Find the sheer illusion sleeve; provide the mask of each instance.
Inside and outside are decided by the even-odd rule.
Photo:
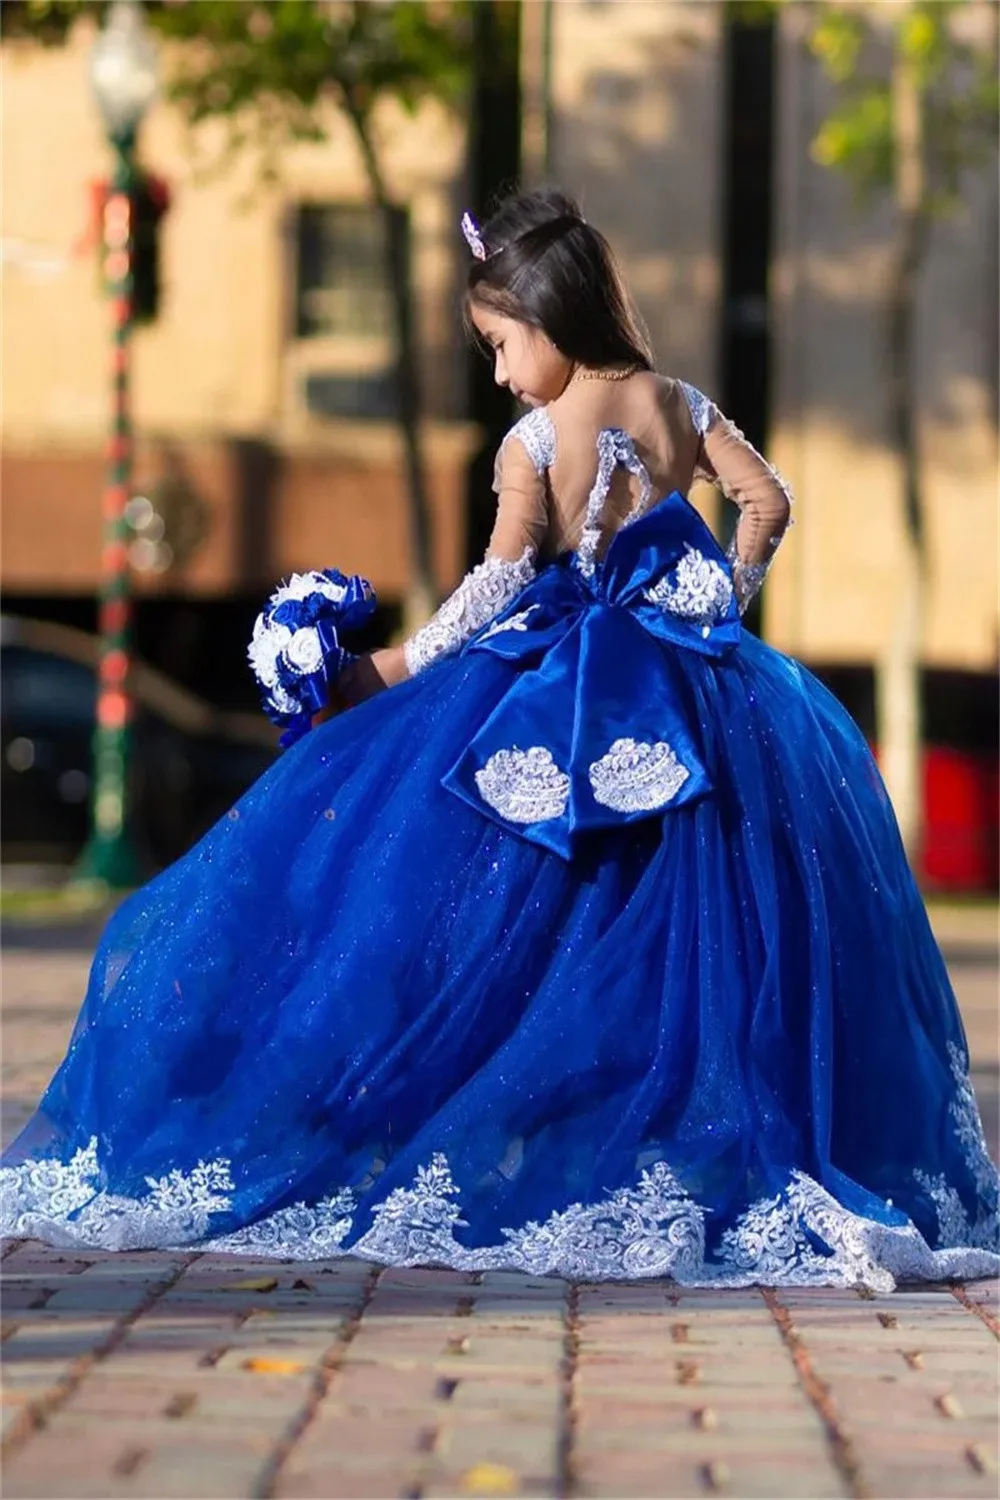
[[[717,483],[729,499],[739,507],[741,514],[729,553],[741,613],[759,590],[776,550],[790,522],[791,492],[781,475],[752,446],[737,427],[718,410],[714,403],[693,387],[682,385],[699,439],[696,475]]]
[[[454,652],[501,612],[534,579],[540,550],[549,524],[545,472],[554,454],[551,421],[542,409],[528,414],[533,419],[544,417],[547,428],[537,419],[526,428],[526,418],[511,431],[498,454],[494,486],[499,495],[497,518],[485,558],[460,584],[428,623],[404,644],[404,654],[409,675],[415,675],[440,657]]]

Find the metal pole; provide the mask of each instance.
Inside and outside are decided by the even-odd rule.
[[[134,133],[113,140],[116,158],[111,190],[105,204],[103,224],[104,270],[113,308],[112,359],[113,412],[103,506],[103,533],[99,619],[100,651],[93,756],[92,822],[90,838],[81,858],[78,875],[121,890],[139,883],[140,863],[128,826],[130,741],[133,705],[130,689],[131,602],[126,511],[131,489],[133,440],[130,405],[130,349],[134,318],[133,301],[135,183]]]

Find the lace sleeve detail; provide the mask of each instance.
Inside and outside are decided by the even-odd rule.
[[[740,508],[740,520],[727,554],[732,566],[734,585],[741,615],[759,591],[790,520],[792,492],[780,473],[749,443],[743,433],[699,390],[683,382],[679,383],[700,441],[695,475],[718,485],[724,494]]]
[[[508,431],[497,454],[493,487],[497,493],[501,493],[504,451],[511,439],[519,438],[537,474],[541,475],[554,463],[556,455],[556,435],[554,425],[546,407],[539,407],[528,412]]]
[[[490,555],[467,575],[430,621],[405,642],[403,650],[408,671],[413,677],[440,657],[455,652],[501,612],[534,578],[536,569],[534,549],[527,548],[517,562]]]
[[[678,381],[679,385],[689,409],[694,427],[699,436],[703,439],[718,411],[714,402],[698,389],[683,381]]]
[[[773,551],[778,545],[777,541],[773,543],[772,557],[761,563],[744,562],[739,555],[736,535],[734,535],[725,552],[731,566],[734,590],[740,615],[744,614],[750,603],[762,587],[773,558]]]
[[[503,611],[536,576],[536,562],[547,528],[546,471],[555,458],[556,436],[553,421],[544,407],[530,410],[508,431],[497,456],[494,486],[500,496],[497,518],[487,555],[482,563],[469,573],[425,626],[404,643],[403,650],[408,673],[414,676],[440,657],[454,653]],[[512,438],[520,440],[512,449],[509,445]]]

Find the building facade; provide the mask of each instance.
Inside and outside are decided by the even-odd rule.
[[[813,161],[810,146],[832,96],[806,44],[810,7],[788,4],[769,33],[739,28],[718,0],[528,0],[521,8],[523,179],[554,179],[570,189],[616,246],[664,368],[711,393],[785,472],[797,496],[796,521],[768,582],[761,625],[767,638],[825,674],[871,734],[872,675],[896,618],[903,513],[899,472],[890,447],[883,317],[891,224],[887,206],[860,212],[845,182]],[[176,115],[161,103],[143,127],[142,160],[173,188],[162,237],[163,299],[159,320],[135,338],[139,488],[173,482],[197,496],[196,542],[136,574],[143,597],[252,601],[282,572],[331,562],[369,575],[387,601],[400,598],[408,577],[408,551],[402,454],[387,395],[392,361],[388,303],[361,162],[346,123],[330,115],[328,142],[289,150],[274,188],[256,183],[249,159],[223,177],[202,170],[222,143],[208,131],[191,140]],[[4,84],[3,585],[7,603],[91,597],[98,578],[103,455],[109,399],[108,318],[93,247],[79,248],[87,221],[87,184],[106,173],[109,159],[87,84],[88,29],[81,25],[63,50],[9,41],[0,48]],[[930,740],[980,756],[972,836],[989,843],[979,865],[995,868],[995,735],[998,640],[998,181],[996,155],[964,179],[962,210],[934,226],[920,288],[918,368],[921,461],[927,506],[927,578],[922,643]],[[468,563],[468,470],[481,436],[468,419],[468,359],[458,313],[466,250],[455,227],[466,198],[468,124],[430,104],[413,117],[386,107],[378,126],[407,241],[424,362],[425,430],[440,589],[451,587]],[[969,0],[962,22],[988,46],[997,20],[991,0]],[[712,491],[694,499],[723,528],[726,506]]]
[[[534,169],[568,185],[597,224],[608,226],[654,340],[661,366],[724,400],[726,325],[758,322],[770,344],[767,433],[753,433],[786,474],[798,498],[796,521],[767,586],[766,635],[778,646],[814,663],[871,661],[882,649],[892,621],[902,520],[898,475],[890,449],[883,311],[890,242],[889,209],[859,210],[845,181],[811,159],[810,146],[831,101],[830,88],[806,45],[810,6],[785,6],[773,37],[772,80],[754,79],[760,110],[771,118],[771,159],[760,172],[757,192],[770,195],[770,257],[760,302],[745,294],[726,302],[724,239],[734,184],[725,180],[726,112],[733,104],[733,78],[726,79],[726,8],[709,0],[554,0],[532,8],[528,71],[534,90],[527,107]],[[922,467],[928,507],[929,594],[924,649],[926,665],[992,672],[997,665],[997,459],[998,181],[995,154],[963,182],[963,209],[935,225],[920,289],[918,371]],[[967,25],[988,44],[996,8],[985,2],[969,6]],[[537,64],[543,47],[550,53],[547,70]],[[732,412],[749,430],[753,424],[744,412]],[[735,223],[737,241],[748,225]]]
[[[380,266],[379,221],[368,203],[363,166],[346,122],[331,115],[328,142],[287,151],[276,186],[262,184],[250,158],[222,176],[207,166],[223,142],[209,130],[191,138],[173,109],[159,103],[143,125],[142,164],[168,183],[173,201],[161,229],[162,297],[158,320],[135,335],[133,357],[138,489],[183,477],[203,510],[199,544],[165,568],[136,572],[139,591],[217,598],[266,585],[292,568],[335,563],[365,571],[389,599],[406,585],[408,564],[399,436],[391,414],[392,348],[389,301]],[[10,40],[1,47],[4,94],[3,550],[2,583],[12,608],[18,595],[87,594],[98,582],[100,498],[110,397],[109,310],[98,285],[98,255],[88,224],[89,187],[109,170],[109,154],[89,91],[86,62],[93,29],[80,23],[63,49]],[[427,419],[423,436],[435,525],[438,584],[448,589],[464,570],[464,475],[473,434],[464,418],[465,349],[458,318],[455,212],[464,164],[463,122],[431,104],[413,118],[387,107],[378,123],[389,187],[398,199],[408,249],[424,363],[421,373]]]

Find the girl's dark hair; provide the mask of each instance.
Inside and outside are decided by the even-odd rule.
[[[612,252],[605,238],[584,220],[574,200],[558,190],[540,190],[511,196],[504,200],[480,230],[487,254],[484,260],[473,259],[468,274],[468,300],[542,330],[568,359],[595,368],[632,363],[652,370],[653,358],[648,334],[621,277]]]

